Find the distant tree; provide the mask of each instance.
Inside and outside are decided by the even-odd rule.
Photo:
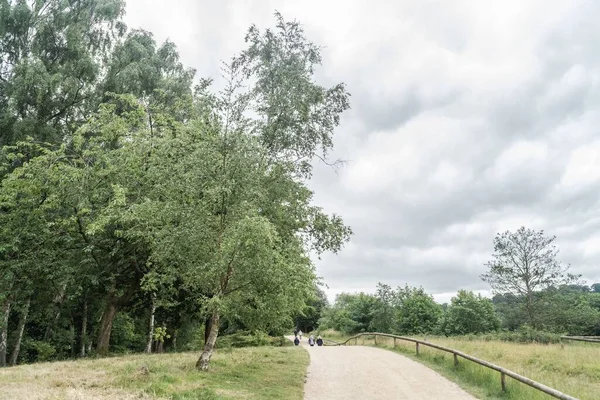
[[[595,293],[600,293],[600,283],[595,283],[591,285],[591,291]]]
[[[442,329],[444,333],[452,335],[459,334],[475,334],[498,330],[500,326],[500,320],[494,309],[492,301],[479,295],[475,295],[472,291],[459,290],[458,294],[451,299],[451,304],[448,308],[444,319]]]
[[[539,309],[539,319],[541,327],[545,330],[562,334],[579,335],[595,335],[600,325],[600,310],[593,306],[593,293],[585,292],[573,287],[573,285],[567,285],[557,288],[551,288],[535,294],[543,306]]]
[[[319,287],[315,285],[314,292],[312,296],[307,301],[306,307],[302,311],[295,319],[295,326],[301,329],[305,332],[309,332],[315,329],[319,326],[319,320],[324,316],[324,312],[328,305],[327,297],[324,291]]]
[[[426,293],[423,288],[416,288],[407,286],[404,288],[398,288],[396,295],[396,320],[394,325],[394,329],[397,333],[404,334],[417,334],[430,333],[436,330],[442,316],[442,309],[440,305],[434,301],[432,296]]]
[[[523,302],[521,296],[516,296],[510,293],[504,294],[497,294],[493,296],[492,300],[496,313],[500,316],[502,327],[509,330],[516,330],[523,324],[527,323],[527,316],[522,306]]]
[[[485,264],[488,268],[487,272],[481,275],[482,279],[490,284],[495,293],[511,293],[521,298],[526,311],[528,322],[534,329],[538,327],[537,313],[539,304],[536,300],[534,293],[545,288],[569,283],[575,281],[578,277],[567,273],[569,267],[563,265],[555,259],[559,251],[553,243],[556,237],[546,237],[543,231],[536,231],[522,227],[515,232],[507,231],[495,237],[493,259]]]
[[[389,285],[378,282],[375,297],[376,295],[377,301],[373,316],[372,327],[375,332],[391,333],[394,320],[394,305],[396,297],[396,292]]]
[[[369,331],[372,327],[373,315],[376,309],[378,301],[376,297],[370,294],[362,293],[353,294],[347,293],[341,293],[336,298],[334,305],[325,312],[324,316],[320,322],[321,328],[329,328],[349,334]]]

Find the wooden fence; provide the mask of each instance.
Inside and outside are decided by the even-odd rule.
[[[596,343],[600,343],[600,337],[598,336],[561,336],[561,339],[586,342]]]
[[[509,370],[499,366],[477,358],[456,350],[417,339],[389,334],[379,333],[360,333],[339,344],[340,345],[347,345],[350,341],[354,340],[354,345],[358,344],[358,338],[368,336],[373,336],[377,346],[377,337],[386,337],[394,339],[394,349],[397,344],[397,340],[412,342],[416,344],[416,354],[419,355],[419,346],[421,345],[434,348],[445,352],[452,353],[454,358],[454,365],[458,367],[459,357],[466,359],[488,368],[500,372],[500,381],[502,390],[506,392],[506,375],[518,381],[556,398],[566,400],[577,400],[576,398],[561,392]]]

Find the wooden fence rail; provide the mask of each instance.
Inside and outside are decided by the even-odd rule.
[[[396,341],[401,340],[415,343],[416,347],[416,353],[419,354],[419,346],[421,345],[430,347],[453,354],[454,361],[454,365],[457,366],[459,361],[459,357],[466,359],[488,368],[500,372],[500,381],[502,390],[506,391],[506,375],[518,381],[556,398],[564,400],[579,400],[574,397],[568,395],[557,390],[518,374],[512,371],[499,366],[466,354],[460,351],[417,339],[389,334],[379,333],[372,333],[361,333],[350,338],[339,345],[346,345],[352,340],[354,340],[354,345],[358,343],[357,338],[362,337],[364,343],[364,336],[373,336],[377,344],[377,336],[394,338],[394,347],[396,347]]]
[[[596,336],[561,336],[561,339],[586,342],[596,343],[600,343],[600,337]]]

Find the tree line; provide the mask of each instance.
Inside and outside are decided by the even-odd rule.
[[[329,215],[312,201],[313,193],[307,186],[315,158],[332,165],[327,159],[341,114],[349,108],[349,96],[343,84],[323,88],[313,80],[314,69],[321,63],[320,48],[306,38],[301,25],[276,13],[276,28],[263,30],[252,25],[245,36],[246,49],[222,64],[223,90],[214,90],[210,79],[195,79],[195,71],[182,65],[174,43],[158,45],[149,31],[128,29],[122,21],[126,3],[119,0],[0,0],[0,283],[0,366],[113,352],[192,348],[205,343],[196,367],[207,370],[218,334],[239,329],[281,334],[306,307],[306,300],[316,296],[317,277],[308,254],[339,250],[352,234],[339,215]]]
[[[486,264],[487,271],[480,277],[492,286],[494,297],[489,299],[462,289],[451,299],[450,304],[439,304],[421,288],[407,286],[394,289],[388,285],[379,283],[374,294],[361,293],[355,294],[341,293],[333,305],[325,308],[318,323],[320,329],[333,329],[350,334],[372,331],[405,335],[427,334],[450,335],[480,334],[493,332],[526,330],[575,335],[600,335],[600,282],[589,286],[579,280],[580,276],[569,273],[569,266],[562,265],[557,259],[558,250],[554,244],[555,236],[545,236],[544,231],[536,231],[522,227],[513,233],[509,231],[496,235],[492,260]]]

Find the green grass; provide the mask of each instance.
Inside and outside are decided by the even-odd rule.
[[[194,367],[199,353],[187,353],[152,355],[137,355],[91,360],[35,364],[0,370],[0,399],[25,399],[38,398],[41,392],[49,399],[82,398],[115,399],[163,399],[184,400],[201,399],[205,400],[222,399],[302,399],[305,374],[309,360],[309,354],[300,348],[290,347],[265,347],[230,349],[220,349],[213,355],[210,372],[199,372]]]
[[[465,353],[496,364],[582,400],[598,399],[600,391],[600,344],[574,343],[543,345],[537,344],[524,344],[496,341],[465,340],[461,338],[429,337],[428,341],[461,351]],[[539,400],[553,398],[507,376],[507,393],[501,391],[499,373],[459,357],[459,366],[455,369],[452,354],[420,345],[420,356],[416,355],[415,344],[398,340],[396,351],[428,366],[459,385],[480,399],[524,399]],[[377,346],[393,350],[393,339],[383,339],[379,337]],[[374,345],[374,339],[365,339],[365,345]],[[362,338],[358,338],[358,345],[362,344]]]

